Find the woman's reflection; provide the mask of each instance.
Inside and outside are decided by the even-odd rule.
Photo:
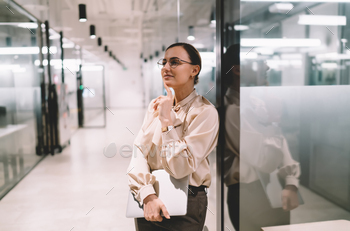
[[[259,231],[261,227],[290,224],[290,211],[299,205],[298,193],[300,170],[299,163],[292,159],[287,142],[281,131],[279,124],[282,112],[282,103],[277,96],[266,94],[255,95],[248,93],[241,96],[242,106],[240,114],[240,76],[241,70],[239,53],[240,49],[239,43],[228,48],[224,58],[224,64],[225,70],[230,70],[224,77],[224,82],[228,88],[225,95],[225,113],[226,140],[224,170],[224,181],[228,189],[227,199],[228,209],[231,221],[236,230],[247,231]],[[267,83],[265,74],[260,73],[260,80],[256,72],[245,66],[242,70],[243,80],[249,81],[245,85],[261,85],[261,83]],[[270,68],[264,63],[263,68],[265,72]],[[248,88],[250,92],[254,92],[255,88]],[[280,184],[281,190],[277,190]]]

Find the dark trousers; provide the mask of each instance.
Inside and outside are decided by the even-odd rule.
[[[163,218],[162,222],[158,222],[148,221],[144,218],[136,218],[135,223],[136,231],[183,231],[181,230],[190,231],[202,231],[205,221],[207,209],[207,196],[205,191],[199,191],[194,194],[189,192],[188,197],[187,214],[183,216],[170,216],[170,219]]]
[[[227,199],[228,209],[231,221],[236,231],[261,231],[261,227],[273,226],[282,225],[286,225],[290,224],[290,212],[286,212],[281,208],[271,208],[269,201],[261,185],[260,181],[256,181],[248,184],[236,184],[228,186],[228,190]]]

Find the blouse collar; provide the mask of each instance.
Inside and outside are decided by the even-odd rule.
[[[197,94],[195,87],[190,94],[185,98],[179,102],[174,106],[173,107],[176,112],[180,109],[179,108],[184,106],[194,98],[199,95],[198,94],[198,92]],[[175,102],[175,97],[174,99],[174,104]]]

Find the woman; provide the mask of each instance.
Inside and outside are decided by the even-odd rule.
[[[165,57],[158,62],[161,68],[161,72],[167,96],[162,95],[152,100],[149,105],[142,126],[134,143],[134,152],[129,166],[127,170],[129,186],[136,199],[143,205],[145,218],[139,218],[135,219],[136,230],[146,231],[151,230],[184,230],[188,231],[195,230],[202,230],[205,222],[207,203],[207,197],[205,189],[210,186],[211,180],[208,157],[217,144],[219,125],[219,118],[216,108],[205,98],[197,93],[194,85],[198,83],[198,78],[201,68],[201,58],[199,53],[192,45],[185,43],[174,43],[166,49]],[[176,179],[189,176],[187,215],[183,216],[174,216],[170,217],[165,206],[156,195],[153,185],[157,179],[150,172],[159,169],[163,169]],[[176,91],[174,97],[169,87]],[[164,214],[165,219],[161,217],[160,212]]]

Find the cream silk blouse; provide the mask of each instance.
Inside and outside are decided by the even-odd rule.
[[[158,110],[154,111],[153,107],[155,98],[149,105],[141,128],[133,144],[133,154],[127,170],[128,182],[130,188],[135,197],[142,205],[144,198],[151,194],[156,194],[153,185],[156,180],[155,176],[150,173],[154,170],[163,169],[176,179],[179,179],[189,175],[189,185],[196,186],[204,185],[209,187],[211,183],[211,177],[208,156],[214,149],[217,145],[219,130],[219,117],[216,108],[207,99],[200,95],[199,96],[195,88],[189,95],[172,108],[171,115],[174,128],[166,132],[161,132],[161,123],[158,116]]]
[[[248,100],[253,108],[262,108],[258,114],[251,110],[240,111],[240,96],[238,92],[229,88],[225,95],[226,117],[225,126],[226,130],[225,139],[226,140],[224,162],[224,181],[227,186],[238,183],[250,183],[259,180],[256,170],[266,173],[270,173],[276,170],[281,178],[285,180],[285,185],[293,185],[299,188],[299,179],[301,172],[299,163],[293,159],[288,146],[287,140],[283,135],[280,128],[272,124],[264,125],[256,120],[256,116],[262,112],[267,111],[266,106],[262,100],[252,97]]]

